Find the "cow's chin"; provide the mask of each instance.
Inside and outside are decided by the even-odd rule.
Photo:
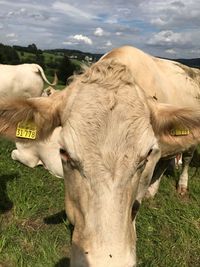
[[[135,239],[132,244],[122,244],[117,242],[116,238],[114,238],[115,242],[110,239],[110,244],[100,244],[96,247],[97,244],[92,243],[86,247],[79,242],[79,246],[75,241],[72,242],[71,261],[71,267],[103,267],[101,266],[108,267],[136,267],[136,253]],[[74,232],[75,236],[77,234]]]

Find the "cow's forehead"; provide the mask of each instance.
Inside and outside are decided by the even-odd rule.
[[[122,165],[121,163],[129,165],[136,164],[137,160],[145,155],[155,141],[155,138],[150,124],[149,111],[144,99],[138,96],[136,85],[134,88],[127,85],[120,89],[108,91],[105,87],[94,84],[80,85],[76,84],[76,88],[71,96],[74,99],[69,111],[67,106],[65,111],[68,115],[63,128],[62,136],[65,147],[74,158],[81,161],[93,163],[100,162],[107,168],[113,169],[116,164]]]

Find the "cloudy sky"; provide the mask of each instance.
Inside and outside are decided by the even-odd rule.
[[[133,45],[147,52],[157,56],[173,58],[191,58],[200,57],[200,0],[111,0],[4,0],[0,0],[0,43],[11,45],[20,45],[25,46],[34,43],[41,49],[62,48],[77,49],[87,52],[104,53],[115,47],[126,45]]]

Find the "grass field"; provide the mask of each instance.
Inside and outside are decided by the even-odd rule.
[[[13,143],[1,138],[0,141],[0,246],[0,267],[56,267],[69,266],[70,248],[70,243],[72,228],[65,217],[64,212],[64,195],[63,180],[54,177],[41,167],[31,169],[11,160],[10,153],[14,147]],[[190,193],[183,199],[177,196],[175,189],[175,178],[169,177],[165,177],[162,181],[160,189],[154,200],[145,200],[142,205],[137,218],[137,245],[138,267],[200,267],[200,179],[198,174],[190,179],[189,187]],[[190,172],[195,172],[192,168]]]

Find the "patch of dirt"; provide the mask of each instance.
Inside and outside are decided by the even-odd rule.
[[[190,198],[190,194],[188,190],[184,193],[182,194],[181,194],[177,192],[177,196],[181,201],[181,202],[185,203],[189,203],[191,201]]]
[[[69,257],[70,257],[71,251],[71,246],[66,244],[64,245],[61,247],[60,247],[59,251],[60,251],[62,255]]]
[[[192,223],[194,224],[196,228],[200,230],[200,218],[195,221]]]
[[[28,231],[37,231],[41,229],[42,228],[46,227],[46,226],[43,221],[43,218],[38,218],[34,219],[28,218],[30,219],[25,219],[19,222],[19,226]]]
[[[8,263],[0,262],[0,267],[12,267],[14,266]]]
[[[6,225],[6,227],[11,224],[13,223],[14,217],[13,211],[12,210],[5,213],[0,215],[0,225],[3,229]]]
[[[35,248],[33,243],[26,239],[20,241],[20,245],[24,253],[25,251],[27,254],[31,254],[34,250]]]

